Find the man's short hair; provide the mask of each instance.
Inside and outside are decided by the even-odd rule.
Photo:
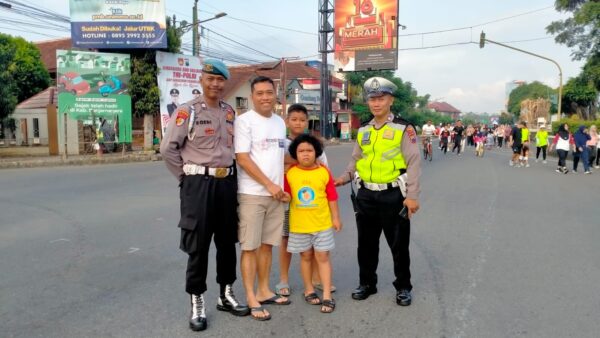
[[[251,85],[251,92],[254,92],[255,86],[255,84],[260,83],[266,82],[270,83],[275,89],[275,86],[274,82],[271,78],[264,76],[259,76],[252,80]]]
[[[301,104],[293,104],[288,108],[287,113],[288,115],[293,112],[299,112],[304,113],[308,118],[308,112],[305,106]]]
[[[315,154],[316,158],[317,158],[323,154],[323,146],[321,142],[315,137],[311,135],[307,134],[302,134],[293,140],[289,147],[289,152],[291,156],[294,160],[297,160],[297,150],[298,146],[302,143],[308,143],[313,146],[315,150]]]

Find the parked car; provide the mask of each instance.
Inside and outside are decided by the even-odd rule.
[[[60,77],[57,82],[59,88],[62,88],[67,91],[72,93],[74,95],[84,95],[90,91],[90,87],[89,83],[82,78],[78,73],[72,72],[67,72]]]

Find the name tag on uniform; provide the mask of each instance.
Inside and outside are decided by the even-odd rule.
[[[383,139],[393,140],[395,135],[395,131],[390,129],[385,129],[383,135]]]
[[[361,142],[362,145],[369,145],[371,143],[370,140],[370,131],[366,131],[368,132],[364,132],[363,135]]]
[[[278,139],[278,144],[279,148],[285,148],[285,140],[281,139],[279,141]]]

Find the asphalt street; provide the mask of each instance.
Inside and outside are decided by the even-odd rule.
[[[412,306],[400,307],[395,304],[391,255],[382,236],[377,294],[362,302],[352,300],[349,293],[359,284],[356,257],[356,230],[347,186],[339,190],[344,229],[337,236],[333,260],[337,307],[333,314],[320,314],[318,307],[303,303],[298,257],[293,258],[291,274],[292,305],[267,307],[274,318],[266,323],[232,316],[215,310],[218,287],[215,281],[214,248],[211,252],[207,290],[209,330],[196,334],[186,327],[190,301],[184,291],[186,255],[178,250],[179,201],[177,183],[161,162],[51,168],[9,169],[0,172],[0,337],[11,337],[333,337],[597,337],[600,330],[600,287],[600,210],[600,170],[591,175],[555,173],[555,159],[545,165],[533,163],[530,168],[508,168],[509,151],[487,151],[484,158],[476,158],[470,149],[461,157],[449,153],[445,156],[436,150],[433,161],[423,163],[421,210],[412,220],[411,247],[414,296]],[[351,153],[350,144],[327,147],[326,151],[334,173],[341,173]],[[271,283],[277,284],[277,257],[275,253]],[[240,280],[234,285],[238,297],[244,298]]]

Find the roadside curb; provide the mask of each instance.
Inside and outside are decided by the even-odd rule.
[[[0,169],[10,169],[25,168],[46,167],[69,166],[96,165],[125,163],[161,161],[162,155],[152,153],[127,154],[124,156],[120,155],[106,155],[102,157],[97,157],[96,155],[86,156],[78,156],[65,159],[58,157],[53,157],[40,159],[38,158],[11,160],[7,159],[0,161]]]

